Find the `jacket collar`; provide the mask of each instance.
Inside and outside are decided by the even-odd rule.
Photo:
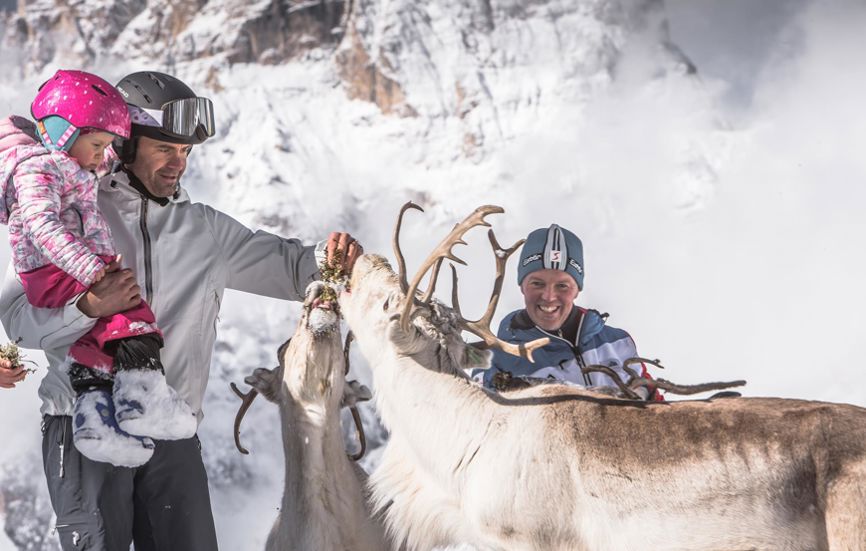
[[[100,180],[100,192],[119,192],[128,195],[142,196],[143,194],[132,186],[128,173],[122,169],[119,163],[111,173],[107,175]],[[182,186],[178,186],[178,190],[174,196],[168,198],[168,203],[182,203],[191,201],[188,194]]]
[[[562,335],[555,335],[573,344],[577,343],[578,348],[584,346],[603,329],[607,315],[600,314],[597,310],[587,309],[575,305],[563,326]],[[522,309],[514,313],[509,324],[509,329],[513,331],[529,331],[545,336],[553,334],[539,328],[533,323],[526,310]],[[579,337],[574,338],[579,329]]]

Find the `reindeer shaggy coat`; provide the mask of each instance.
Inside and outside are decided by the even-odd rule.
[[[866,410],[854,406],[769,398],[656,403],[623,401],[559,385],[547,385],[497,396],[466,379],[462,370],[485,364],[489,359],[463,343],[449,309],[435,303],[412,305],[410,326],[402,328],[399,315],[406,298],[396,275],[381,256],[364,255],[355,264],[350,292],[341,295],[341,309],[373,371],[376,404],[391,437],[371,481],[375,505],[385,514],[391,536],[413,550],[429,550],[438,545],[467,542],[485,550],[637,551],[804,550],[866,551]]]

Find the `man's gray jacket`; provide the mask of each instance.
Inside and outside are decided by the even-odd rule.
[[[308,283],[319,276],[314,247],[261,231],[253,232],[232,218],[206,205],[191,202],[183,188],[165,207],[147,199],[130,186],[125,172],[117,172],[100,180],[99,206],[110,227],[124,267],[132,269],[165,337],[165,344],[161,356],[168,384],[180,393],[201,419],[201,411],[216,333],[216,321],[224,291],[228,288],[276,298],[300,300]],[[38,309],[29,305],[14,271],[10,266],[0,296],[0,318],[8,336],[23,347],[44,350],[49,362],[49,370],[39,388],[43,414],[68,415],[72,412],[73,393],[66,374],[62,370],[68,347],[88,331],[97,321],[84,315],[72,301],[63,309]]]

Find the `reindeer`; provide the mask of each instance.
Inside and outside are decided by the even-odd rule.
[[[266,542],[266,551],[380,551],[387,548],[381,523],[371,517],[364,486],[367,474],[346,455],[340,423],[340,405],[354,406],[354,402],[370,398],[369,389],[353,381],[346,383],[348,346],[343,353],[336,302],[327,298],[324,283],[314,282],[308,287],[302,316],[294,336],[281,347],[278,353],[279,367],[274,370],[258,369],[244,380],[255,389],[244,395],[232,383],[232,389],[244,400],[235,421],[235,442],[241,453],[249,453],[240,445],[239,429],[242,418],[257,392],[279,405],[285,458],[285,483],[281,509]],[[364,441],[357,412],[353,406],[353,413],[363,449],[356,459],[363,454]]]
[[[390,537],[416,551],[464,541],[484,550],[628,551],[633,550],[733,550],[866,551],[866,410],[850,405],[772,398],[733,398],[650,403],[619,399],[564,385],[543,385],[504,394],[487,391],[468,379],[463,370],[489,364],[489,354],[464,343],[460,332],[468,328],[487,344],[529,356],[543,341],[519,347],[499,341],[489,327],[502,282],[506,257],[517,248],[501,249],[490,231],[498,272],[488,309],[479,321],[465,321],[456,302],[453,309],[431,299],[437,272],[444,258],[459,261],[450,250],[472,226],[489,226],[483,217],[501,208],[483,206],[458,225],[427,259],[410,285],[397,241],[404,208],[394,233],[397,275],[383,257],[369,254],[358,258],[348,290],[340,295],[340,308],[372,370],[375,404],[391,436],[379,465],[370,478],[374,504],[383,513]],[[421,279],[432,268],[429,287],[422,297],[417,291]]]

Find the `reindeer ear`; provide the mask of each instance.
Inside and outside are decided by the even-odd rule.
[[[341,407],[351,407],[361,402],[370,400],[372,398],[372,394],[369,388],[355,380],[349,380],[344,387],[343,394],[341,401]]]
[[[272,402],[278,402],[278,396],[281,386],[281,381],[276,369],[257,368],[252,375],[245,377],[244,382],[256,389],[263,397]]]
[[[388,339],[392,342],[399,351],[408,355],[413,355],[425,349],[428,344],[428,339],[416,325],[414,321],[409,324],[408,330],[403,330],[400,323],[399,316],[393,316],[388,324],[387,335]]]
[[[291,342],[291,336],[278,348],[277,353],[277,360],[280,366],[283,367],[283,358],[286,351]]]
[[[468,344],[463,347],[462,357],[460,359],[460,367],[463,369],[477,369],[475,368],[485,369],[489,368],[491,363],[492,353],[489,349],[481,349],[469,344]]]

